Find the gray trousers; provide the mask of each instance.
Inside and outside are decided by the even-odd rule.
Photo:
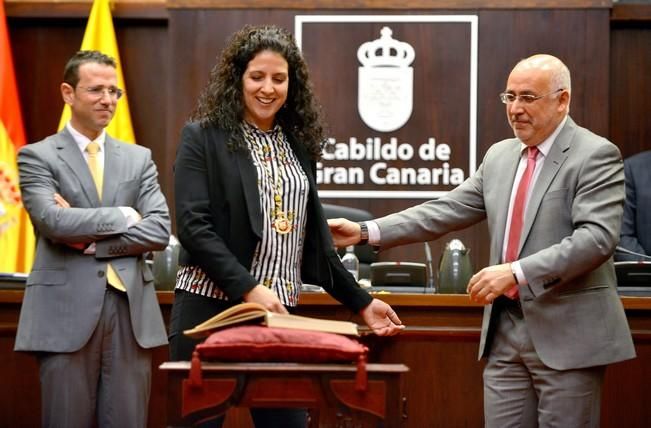
[[[92,428],[95,416],[98,428],[146,427],[151,378],[151,351],[140,347],[133,336],[126,294],[107,289],[99,322],[87,344],[81,350],[71,353],[44,353],[39,356],[42,405],[42,426],[49,428]]]
[[[498,323],[483,376],[484,382],[484,404],[485,424],[486,428],[507,428],[512,427],[533,428],[537,427],[544,428],[552,427],[567,428],[577,427],[598,428],[600,423],[600,412],[601,390],[605,372],[605,366],[560,371],[547,367],[539,358],[534,347],[521,311],[516,308],[501,308]]]

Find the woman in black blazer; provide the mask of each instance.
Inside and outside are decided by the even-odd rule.
[[[315,162],[320,156],[324,134],[318,110],[308,79],[307,68],[291,34],[275,26],[247,27],[234,34],[213,71],[189,123],[184,127],[175,165],[175,184],[177,232],[182,246],[170,330],[171,359],[188,361],[196,342],[181,333],[240,301],[258,302],[274,312],[286,312],[296,306],[302,282],[319,285],[335,298],[356,313],[379,335],[395,335],[403,326],[390,306],[363,291],[342,265],[335,251],[318,195],[315,180]],[[282,409],[254,409],[251,414],[257,426],[306,426],[305,411]]]

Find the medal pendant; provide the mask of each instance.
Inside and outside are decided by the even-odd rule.
[[[292,230],[292,225],[290,221],[289,221],[285,212],[280,211],[276,215],[276,217],[273,222],[275,231],[280,234],[289,234]]]

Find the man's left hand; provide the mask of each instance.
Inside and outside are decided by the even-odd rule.
[[[375,334],[379,336],[389,336],[394,335],[404,328],[400,319],[390,305],[378,299],[374,298],[371,303],[361,310],[361,315],[368,327],[372,329]]]
[[[509,263],[486,267],[472,276],[467,287],[467,291],[470,295],[471,300],[481,304],[490,304],[499,296],[503,294],[516,285],[511,268]]]

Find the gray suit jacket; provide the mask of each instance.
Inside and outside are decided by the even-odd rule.
[[[165,327],[155,293],[152,272],[143,259],[143,253],[164,248],[168,243],[170,228],[168,208],[157,181],[157,172],[149,150],[140,146],[125,144],[106,136],[103,195],[100,201],[86,161],[69,132],[65,130],[40,142],[24,146],[18,154],[20,185],[24,204],[36,229],[37,239],[35,262],[28,279],[21,311],[15,345],[16,351],[75,352],[85,345],[96,327],[100,315],[106,288],[105,267],[109,261],[127,288],[133,334],[141,347],[150,348],[167,343]],[[130,206],[141,214],[142,220],[129,228],[118,206]],[[65,244],[91,240],[97,243],[95,255],[87,255]],[[55,192],[61,194],[73,207],[64,209],[57,206],[53,198]]]
[[[544,364],[559,370],[601,365],[635,357],[635,352],[624,311],[616,290],[616,280],[611,256],[619,239],[624,193],[624,175],[620,153],[616,146],[576,124],[569,117],[545,160],[525,214],[519,261],[529,285],[520,287],[520,298],[527,326],[537,352]],[[519,139],[506,139],[491,146],[477,172],[458,187],[443,197],[377,220],[381,233],[381,248],[438,238],[448,232],[461,229],[486,219],[490,233],[490,265],[501,263],[509,200],[520,155]],[[495,323],[491,305],[486,305],[484,312],[479,357],[486,356],[490,349],[490,342]]]
[[[624,160],[626,191],[626,197],[620,241],[620,246],[637,253],[651,256],[651,151],[644,151]],[[649,259],[633,255],[617,252],[617,260],[627,261],[648,260]]]

